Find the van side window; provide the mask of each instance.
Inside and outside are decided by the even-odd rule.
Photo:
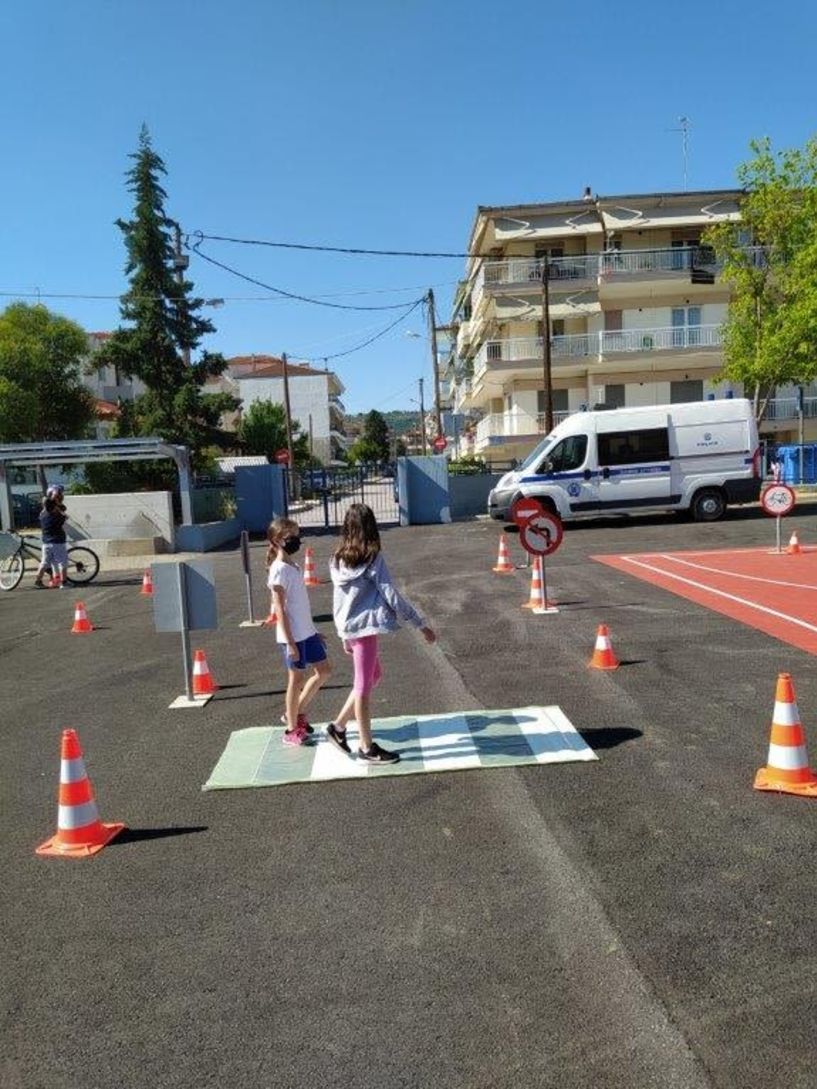
[[[664,428],[635,431],[599,433],[597,437],[598,445],[598,462],[600,466],[622,465],[656,461],[669,459],[668,429]]]
[[[565,472],[579,469],[585,462],[587,447],[587,435],[574,435],[564,439],[553,448],[545,457],[539,467],[538,472]]]

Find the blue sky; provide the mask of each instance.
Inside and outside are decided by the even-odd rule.
[[[688,188],[730,186],[752,136],[770,135],[778,148],[801,144],[814,133],[816,8],[803,0],[754,5],[727,0],[674,4],[589,0],[579,5],[526,0],[504,5],[493,0],[301,0],[296,5],[273,0],[139,0],[131,3],[95,0],[6,0],[0,96],[6,167],[0,174],[0,292],[39,295],[46,304],[95,331],[116,327],[117,299],[48,298],[55,294],[115,296],[124,289],[124,249],[113,220],[132,211],[123,176],[144,120],[167,167],[167,211],[190,232],[357,247],[461,251],[478,205],[579,197],[585,185],[606,194],[683,188],[679,115],[692,119]],[[194,258],[189,271],[200,294],[227,300],[212,316],[219,329],[206,346],[226,354],[279,353],[318,361],[359,343],[394,319],[392,312],[347,312],[263,297],[266,293]],[[373,306],[414,300],[432,285],[444,319],[463,261],[339,256],[210,243],[206,253],[256,278],[296,293]],[[348,410],[409,408],[420,376],[431,377],[428,343],[404,334],[426,330],[417,311],[392,332],[361,352],[330,362],[345,384]]]

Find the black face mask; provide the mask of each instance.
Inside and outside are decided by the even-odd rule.
[[[282,545],[283,550],[289,555],[297,553],[301,546],[300,537],[291,537],[284,541]]]

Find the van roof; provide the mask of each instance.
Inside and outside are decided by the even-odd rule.
[[[562,434],[569,434],[591,430],[606,431],[619,426],[622,419],[637,420],[641,417],[657,419],[662,416],[670,416],[676,421],[693,423],[697,421],[746,419],[753,415],[752,403],[746,398],[723,398],[714,400],[643,406],[635,406],[573,413],[559,424],[553,431]]]

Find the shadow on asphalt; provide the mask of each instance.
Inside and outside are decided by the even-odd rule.
[[[589,747],[595,750],[609,749],[628,741],[635,740],[643,736],[642,731],[629,727],[610,727],[608,728],[591,728],[578,731]]]
[[[278,696],[285,696],[286,692],[286,688],[246,693],[221,697],[218,692],[215,694],[214,701],[221,702],[230,700]],[[327,691],[336,690],[349,691],[350,685],[338,684],[340,685],[321,685],[321,691]],[[219,692],[224,691],[230,688],[237,688],[246,687],[243,685],[225,685],[220,688]]]
[[[176,827],[135,829],[131,828],[125,829],[108,844],[108,846],[115,846],[133,842],[171,837],[207,831],[209,826],[189,826],[185,827]]]

